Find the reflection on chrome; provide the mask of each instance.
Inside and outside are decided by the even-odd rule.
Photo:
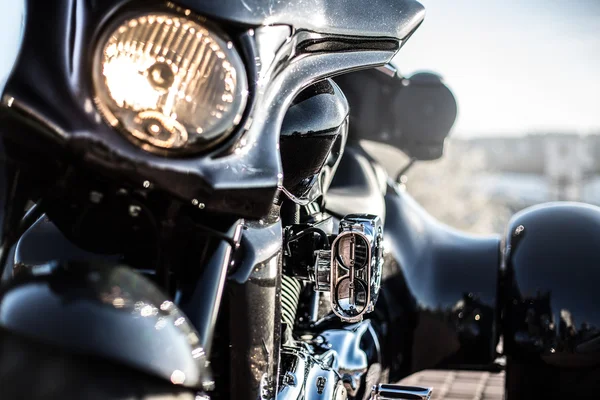
[[[369,250],[367,241],[363,237],[356,235],[346,235],[341,237],[338,242],[338,260],[341,266],[347,269],[351,267],[357,269],[361,269],[367,264],[368,260],[367,258]]]
[[[336,297],[337,303],[342,310],[350,316],[354,316],[362,313],[366,306],[367,305],[368,297],[366,286],[361,280],[351,275],[340,280],[337,287],[336,292],[337,296]]]
[[[205,353],[204,349],[200,348],[197,348],[193,350],[192,353],[193,358],[197,358],[202,357],[206,354]]]
[[[122,297],[118,297],[114,299],[112,303],[115,308],[122,308],[125,304],[125,302],[123,298]]]
[[[158,330],[162,329],[167,326],[167,320],[164,318],[162,317],[161,316],[155,324],[155,329]]]
[[[173,305],[174,304],[170,301],[165,301],[161,304],[160,309],[163,311],[168,311]]]
[[[143,317],[153,316],[157,314],[158,312],[158,310],[152,306],[150,305],[145,305],[140,311],[140,315]]]

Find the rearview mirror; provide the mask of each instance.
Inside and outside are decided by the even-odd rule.
[[[367,139],[391,145],[401,150],[414,160],[435,160],[443,155],[444,142],[450,131],[457,115],[457,104],[453,94],[439,75],[427,72],[417,73],[408,78],[392,77],[378,70],[366,70],[338,77],[336,81],[347,96],[350,106],[349,140]]]

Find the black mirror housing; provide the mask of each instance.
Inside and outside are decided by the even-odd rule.
[[[415,160],[434,160],[443,156],[444,142],[456,119],[458,107],[454,95],[439,75],[428,72],[417,73],[408,78],[395,76],[391,78],[378,70],[366,70],[338,77],[336,81],[348,98],[350,106],[350,116],[349,139],[354,140],[366,139],[391,145],[401,150]]]

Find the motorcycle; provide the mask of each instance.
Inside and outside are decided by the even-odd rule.
[[[13,53],[5,54],[0,73],[3,181],[0,262],[9,277],[0,290],[0,393],[2,398],[142,398],[333,399],[429,395],[430,390],[378,385],[387,366],[380,342],[385,326],[363,316],[375,312],[383,262],[383,223],[378,215],[354,214],[336,220],[325,211],[325,198],[347,141],[349,108],[346,98],[331,77],[360,69],[385,67],[423,20],[424,8],[415,0],[376,0],[354,7],[339,1],[278,2],[258,0],[103,1],[58,0],[45,2],[31,1],[16,2],[22,24],[3,27]]]
[[[542,206],[515,215],[504,236],[476,237],[452,230],[427,215],[360,145],[361,138],[389,143],[409,154],[413,162],[439,157],[457,112],[454,98],[439,78],[428,73],[402,78],[386,65],[424,19],[418,2],[378,0],[361,4],[360,10],[332,0],[286,3],[261,0],[156,2],[61,0],[52,2],[27,2],[24,28],[10,67],[3,70],[0,120],[4,169],[1,262],[12,275],[0,290],[0,393],[3,398],[148,398],[156,396],[203,399],[428,399],[432,389],[391,384],[413,372],[432,367],[497,371],[503,367],[497,357],[506,356],[506,395],[510,400],[568,393],[582,397],[596,390],[593,248],[599,213],[595,207],[569,204]]]

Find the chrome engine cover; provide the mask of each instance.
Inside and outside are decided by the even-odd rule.
[[[319,228],[307,224],[291,226],[284,238],[284,247],[286,251],[284,263],[284,272],[297,279],[314,284],[315,291],[330,292],[331,311],[345,322],[360,322],[365,314],[373,311],[379,294],[383,264],[383,226],[379,216],[367,214],[349,214],[339,222],[339,234],[329,235]],[[315,242],[314,233],[320,235],[319,244]],[[329,239],[333,239],[330,247]]]
[[[362,320],[363,315],[373,311],[377,300],[381,283],[381,274],[383,262],[383,232],[380,217],[372,215],[360,215],[354,214],[345,217],[340,223],[340,232],[332,244],[331,255],[330,287],[332,311],[344,321],[353,322]]]

